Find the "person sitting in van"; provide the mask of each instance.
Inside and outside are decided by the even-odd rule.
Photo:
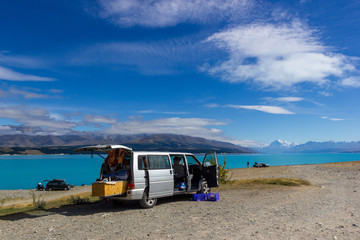
[[[184,179],[186,175],[185,167],[182,163],[181,165],[181,158],[177,156],[175,156],[173,160],[174,164],[173,167],[174,169],[175,181],[180,181],[180,182],[184,181]]]

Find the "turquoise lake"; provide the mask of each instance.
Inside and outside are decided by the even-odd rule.
[[[103,159],[95,155],[92,159],[90,155],[52,155],[30,156],[0,156],[0,190],[21,189],[28,189],[35,188],[38,183],[46,179],[66,179],[68,183],[76,185],[90,184],[98,178]],[[334,154],[234,154],[218,155],[220,164],[222,165],[226,156],[226,168],[246,168],[248,161],[251,167],[255,162],[261,162],[269,164],[271,166],[294,165],[313,164],[336,162],[360,161],[360,153],[338,153]],[[202,160],[202,156],[197,156],[199,160]]]

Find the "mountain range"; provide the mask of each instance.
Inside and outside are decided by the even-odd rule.
[[[127,135],[101,135],[86,133],[81,134],[63,135],[56,136],[52,135],[30,135],[26,134],[6,135],[0,136],[0,154],[50,154],[65,153],[69,154],[74,153],[73,150],[79,146],[103,144],[119,144],[128,146],[136,150],[161,151],[180,151],[197,153],[202,152],[214,151],[228,153],[253,153],[254,151],[248,148],[235,145],[231,143],[205,139],[203,138],[171,134],[149,134]]]
[[[294,143],[278,139],[266,146],[252,149],[230,143],[202,138],[182,135],[168,134],[147,134],[125,135],[116,134],[110,135],[98,134],[86,132],[74,132],[70,134],[60,135],[51,135],[47,134],[40,129],[20,126],[8,126],[12,131],[16,130],[16,134],[0,134],[0,154],[56,154],[60,153],[73,154],[75,148],[81,146],[103,144],[120,144],[128,146],[136,150],[161,151],[181,151],[198,153],[212,150],[224,153],[268,153],[272,154],[285,153],[360,153],[360,142],[336,142],[332,141],[322,142],[317,142],[311,141],[301,144]]]
[[[333,141],[319,142],[310,141],[303,144],[292,143],[278,139],[273,142],[267,146],[260,148],[256,148],[255,150],[262,153],[360,153],[360,141],[356,142],[337,142]]]

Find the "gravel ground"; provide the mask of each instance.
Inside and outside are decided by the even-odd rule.
[[[291,187],[276,187],[272,186],[225,190],[213,189],[220,192],[220,200],[216,202],[197,202],[191,201],[191,195],[159,199],[158,205],[151,209],[140,209],[137,203],[130,203],[120,206],[110,202],[101,202],[85,205],[68,206],[50,210],[18,214],[0,217],[0,239],[150,239],[360,239],[360,218],[359,199],[360,162],[349,162],[351,163],[273,167],[263,169],[232,169],[232,178],[237,179],[280,177],[302,178],[311,181],[313,186]]]

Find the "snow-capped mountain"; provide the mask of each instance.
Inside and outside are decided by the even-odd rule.
[[[259,152],[268,153],[281,153],[289,151],[292,148],[298,144],[295,143],[286,141],[279,139],[278,139],[274,141],[267,146],[257,149]]]
[[[259,152],[264,153],[347,153],[354,152],[352,153],[360,152],[360,142],[334,142],[336,141],[318,142],[310,141],[302,144],[298,144],[291,142],[289,142],[278,139],[273,142],[267,146],[260,148],[255,149]]]

